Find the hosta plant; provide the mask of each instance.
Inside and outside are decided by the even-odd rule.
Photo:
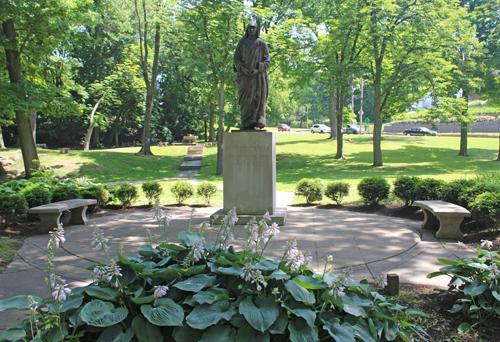
[[[325,271],[319,275],[307,266],[310,259],[309,253],[298,251],[296,239],[286,242],[281,260],[273,260],[263,256],[265,249],[280,233],[277,224],[268,224],[269,215],[259,222],[254,219],[247,224],[243,250],[237,252],[231,244],[234,239],[231,229],[238,219],[234,210],[230,211],[217,229],[204,222],[198,232],[190,230],[178,233],[179,244],[168,243],[164,235],[169,219],[165,212],[153,207],[154,216],[158,219],[160,233],[158,245],[148,245],[127,258],[118,252],[118,259],[90,267],[96,280],[85,287],[72,289],[69,294],[62,288],[63,299],[52,289],[54,299],[46,302],[37,297],[20,296],[0,302],[0,310],[17,309],[30,310],[31,316],[24,323],[11,328],[5,333],[40,337],[43,341],[75,340],[75,336],[89,335],[95,341],[127,341],[149,342],[172,341],[182,342],[205,341],[294,341],[382,341],[400,339],[410,342],[415,334],[422,340],[428,339],[424,330],[409,321],[410,316],[421,312],[402,307],[393,299],[379,294],[366,280],[352,282],[349,269],[337,275],[329,271],[327,265],[331,257],[325,262]],[[102,231],[95,227],[93,244],[109,255],[109,249]],[[36,321],[47,322],[49,317],[56,317],[56,324],[37,325]]]
[[[500,315],[500,286],[498,283],[500,279],[500,256],[497,251],[492,251],[493,244],[489,241],[483,240],[481,245],[483,248],[477,248],[478,256],[471,259],[450,260],[444,259],[437,259],[442,263],[449,266],[444,267],[438,272],[431,273],[426,277],[431,278],[444,275],[451,277],[447,290],[441,294],[444,295],[455,292],[459,292],[459,297],[451,310],[452,313],[462,312],[464,315],[469,317],[470,321],[462,323],[458,328],[460,332],[466,332],[483,323],[489,319]]]

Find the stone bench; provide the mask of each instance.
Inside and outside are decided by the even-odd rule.
[[[65,147],[64,148],[60,148],[60,152],[61,154],[64,153],[68,153],[69,152],[69,148]]]
[[[29,214],[36,214],[40,217],[41,223],[39,233],[46,233],[57,228],[60,223],[60,217],[64,211],[69,210],[71,211],[71,215],[69,225],[84,225],[87,223],[86,212],[88,206],[97,204],[97,199],[73,199],[71,200],[61,201],[39,206],[29,209]]]
[[[37,143],[36,146],[38,148],[45,148],[46,150],[47,146],[45,143]]]
[[[159,147],[167,147],[168,146],[168,142],[159,142]]]
[[[457,205],[442,201],[437,200],[433,201],[415,201],[413,204],[422,208],[425,217],[421,227],[425,229],[439,229],[436,233],[436,238],[447,238],[460,239],[464,237],[460,229],[460,225],[465,217],[470,217],[471,213],[466,209]]]

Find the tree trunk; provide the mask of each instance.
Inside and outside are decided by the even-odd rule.
[[[36,146],[36,135],[37,117],[37,111],[35,110],[29,112],[29,117],[33,139]],[[28,98],[31,97],[30,95]]]
[[[156,89],[158,70],[158,64],[160,48],[160,25],[158,22],[156,25],[155,44],[155,48],[153,64],[151,75],[151,80],[150,84],[147,88],[146,105],[144,120],[144,124],[142,138],[142,146],[141,150],[136,155],[153,155],[150,148],[151,146],[151,116]],[[147,63],[147,59],[144,60],[143,67],[146,68]],[[147,79],[147,69],[145,73],[143,70],[143,74]]]
[[[497,157],[496,161],[500,161],[500,132],[499,135],[499,146],[498,159]]]
[[[0,149],[4,149],[6,148],[4,142],[2,130],[2,128],[0,125]]]
[[[38,160],[38,156],[31,128],[31,124],[28,115],[18,110],[15,111],[18,135],[22,152],[26,178],[31,178],[32,171],[37,167],[33,160]],[[21,59],[21,55],[20,51],[13,50],[10,48],[6,47],[5,52],[7,63],[7,67],[11,84],[22,84],[23,79]],[[15,42],[17,36],[14,25],[14,19],[8,19],[2,23],[2,26],[4,34],[10,42]],[[21,99],[26,97],[23,89],[20,89],[19,98]],[[18,44],[14,44],[10,47],[14,47]]]
[[[329,116],[330,120],[331,134],[329,139],[334,140],[337,138],[337,123],[335,93],[335,89],[333,85],[330,85],[329,92]]]
[[[116,145],[116,140],[115,135],[119,134],[121,132],[118,128],[120,121],[121,115],[122,117],[123,112],[120,112],[116,117],[113,122],[111,126],[111,129],[105,139],[105,145],[108,146],[112,146],[114,142],[115,143],[115,147],[119,147],[120,146]]]
[[[344,91],[345,87],[343,87],[337,91],[336,111],[337,121],[337,153],[334,159],[341,159],[341,160],[345,159],[343,152],[343,133],[342,129],[343,125],[343,118],[344,100],[343,102],[344,95]]]
[[[210,125],[209,132],[209,142],[211,142],[213,143],[215,138],[214,137],[215,131],[214,133],[215,117],[215,111],[216,105],[215,103],[211,103],[210,106],[210,118],[209,127]]]
[[[468,140],[467,142],[468,130],[467,123],[461,123],[460,146],[459,156],[468,156],[467,151],[467,146]],[[465,100],[467,105],[465,111],[469,110],[468,109],[468,102],[469,104],[468,97],[468,91],[467,93],[464,89],[463,92],[463,96],[462,96]],[[464,116],[468,114],[466,112],[462,114],[464,115]]]
[[[84,143],[84,151],[89,151],[90,137],[91,139],[93,129],[94,127],[94,117],[98,107],[100,103],[104,98],[107,92],[107,89],[97,102],[93,108],[90,115],[89,124],[89,128],[88,128]]]
[[[0,163],[0,178],[6,176],[7,174],[7,173],[3,166],[1,162]]]
[[[117,147],[118,149],[119,145],[119,135],[120,131],[118,130],[116,130],[115,133],[115,147]]]
[[[373,141],[373,167],[383,166],[382,158],[381,141],[382,122],[381,109],[381,61],[378,57],[376,60],[376,73],[374,83],[374,105],[373,110],[374,118]]]
[[[223,175],[223,143],[224,121],[224,78],[222,78],[220,84],[221,85],[216,84],[216,92],[219,108],[219,123],[217,133],[217,162],[216,175]]]

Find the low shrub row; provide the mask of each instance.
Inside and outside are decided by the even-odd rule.
[[[421,178],[414,176],[401,176],[394,181],[392,195],[404,202],[405,207],[411,206],[415,200],[441,200],[459,205],[470,210],[475,219],[491,227],[496,227],[500,221],[500,172],[481,175],[473,179],[457,179],[447,182],[432,178]],[[349,194],[349,184],[344,182],[332,182],[327,184],[326,188],[320,179],[302,179],[296,186],[295,195],[305,196],[307,204],[322,200],[324,194],[338,204]],[[379,176],[370,176],[362,179],[356,188],[365,205],[376,205],[389,198],[391,186],[387,180]]]

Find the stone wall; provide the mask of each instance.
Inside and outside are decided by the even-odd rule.
[[[500,132],[500,121],[491,121],[489,122],[478,122],[474,124],[469,126],[470,131],[476,133],[496,133]],[[404,129],[407,129],[413,127],[426,127],[433,131],[433,127],[429,124],[409,123],[399,123],[395,124],[387,125],[384,128],[384,132],[393,133],[402,133]],[[460,124],[456,123],[451,123],[447,124],[443,123],[436,124],[438,134],[439,133],[460,133]]]

